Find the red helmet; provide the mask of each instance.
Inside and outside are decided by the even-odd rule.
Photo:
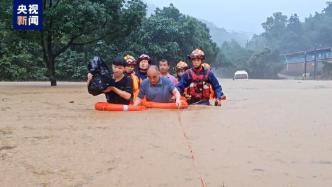
[[[193,50],[191,54],[189,55],[189,59],[192,59],[190,60],[195,59],[200,59],[204,60],[205,58],[205,54],[202,50],[197,48],[198,49]]]
[[[128,54],[124,56],[124,59],[127,63],[127,65],[136,65],[136,59],[132,56]]]
[[[151,65],[152,61],[150,57],[151,56],[145,55],[147,54],[144,54],[140,55],[140,56],[137,61],[138,65],[142,60],[147,60],[150,65]]]
[[[187,63],[183,61],[179,61],[176,66],[176,69],[179,70],[185,70],[189,68],[189,67]]]

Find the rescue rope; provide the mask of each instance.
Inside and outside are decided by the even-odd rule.
[[[181,114],[180,110],[177,111],[178,117],[178,123],[182,131],[183,136],[185,141],[186,146],[188,149],[191,155],[192,162],[193,168],[198,176],[199,176],[201,184],[201,187],[207,187],[206,183],[203,177],[198,170],[197,166],[197,162],[196,157],[193,150],[191,145],[190,142],[189,137],[188,137],[184,127],[182,123]]]

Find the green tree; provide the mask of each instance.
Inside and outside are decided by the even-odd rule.
[[[295,51],[302,50],[308,45],[308,41],[304,36],[304,31],[303,24],[301,23],[297,14],[293,14],[289,19],[286,28],[280,39],[280,45],[277,49],[283,53],[286,53],[290,51]]]
[[[252,54],[253,52],[252,50],[242,47],[234,40],[230,41],[232,42],[224,42],[220,50],[220,52],[218,56],[219,61],[221,61],[221,65],[220,65],[223,76],[232,77],[233,75],[236,70],[245,69],[247,68],[246,63]]]
[[[281,60],[280,53],[277,51],[271,51],[271,50],[266,48],[266,49],[259,51],[255,52],[249,59],[246,64],[247,68],[246,68],[251,78],[278,78],[278,73],[282,70],[283,66],[282,62],[281,64]]]
[[[278,49],[282,41],[281,39],[286,29],[287,21],[287,16],[284,15],[280,12],[275,12],[272,17],[268,17],[266,21],[267,22],[262,23],[262,27],[264,28],[265,32],[262,34],[267,40],[268,47],[274,49]]]
[[[46,65],[49,79],[52,86],[56,86],[56,59],[69,48],[75,46],[82,46],[90,44],[94,44],[99,41],[104,40],[107,42],[114,42],[122,39],[129,35],[135,28],[139,26],[141,21],[145,15],[146,4],[139,0],[132,0],[128,1],[120,0],[99,0],[95,1],[89,0],[43,0],[43,13],[44,19],[43,26],[43,30],[39,32],[38,31],[26,32],[22,31],[14,33],[23,40],[33,41],[39,44],[42,51],[42,57]],[[9,27],[12,24],[10,18],[13,11],[9,11],[0,16],[7,19],[5,27]],[[6,0],[4,4],[8,10],[11,10],[12,5],[9,0]]]
[[[148,54],[156,61],[166,57],[174,66],[174,63],[181,59],[186,60],[189,53],[195,48],[202,48],[206,54],[208,63],[214,63],[218,52],[218,49],[216,45],[212,40],[206,25],[192,17],[183,15],[171,3],[170,6],[162,9],[157,9],[154,14],[144,20],[140,28],[135,32],[130,35],[122,45],[122,51],[128,51],[138,55],[144,53]]]

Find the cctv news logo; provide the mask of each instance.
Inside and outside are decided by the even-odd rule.
[[[13,7],[13,26],[14,30],[42,30],[42,0],[14,0]]]

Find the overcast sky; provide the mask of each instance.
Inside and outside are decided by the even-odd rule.
[[[253,33],[259,34],[263,31],[261,24],[266,21],[266,18],[274,13],[279,11],[288,16],[294,13],[298,14],[301,20],[303,20],[311,14],[313,15],[317,12],[321,12],[326,6],[326,0],[145,0],[145,2],[153,4],[159,7],[167,6],[172,2],[182,13],[212,22],[219,27],[223,27],[229,31],[233,31]]]

